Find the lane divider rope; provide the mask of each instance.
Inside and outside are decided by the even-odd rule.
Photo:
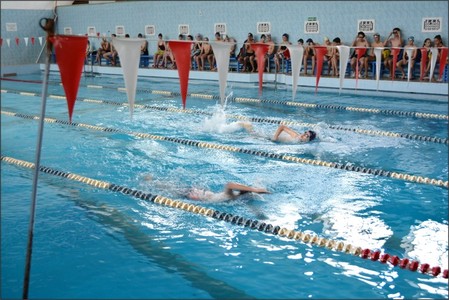
[[[349,171],[398,179],[406,181],[419,183],[447,188],[449,188],[448,181],[420,176],[369,168],[365,167],[357,166],[349,162],[345,164],[298,157],[286,154],[279,154],[256,150],[245,149],[233,146],[212,143],[200,141],[190,140],[173,137],[168,137],[136,132],[81,123],[70,122],[47,117],[43,121],[50,123],[55,123],[90,129],[99,131],[110,132],[114,132],[127,134],[142,138],[172,142],[180,144],[202,148],[225,151],[248,154],[273,159],[291,162],[311,165],[322,166]],[[5,115],[35,120],[39,120],[40,116],[35,116],[5,111],[0,112]]]
[[[387,263],[395,267],[398,266],[402,269],[406,269],[414,272],[418,270],[422,273],[436,277],[448,278],[448,269],[442,270],[441,266],[435,266],[431,268],[429,264],[406,258],[401,258],[384,253],[378,250],[371,250],[340,241],[324,238],[317,235],[293,230],[252,219],[248,219],[240,216],[185,202],[179,200],[175,200],[159,195],[155,195],[123,186],[75,174],[62,171],[40,165],[39,171],[44,173],[61,177],[80,182],[98,188],[120,193],[164,206],[181,210],[237,225],[242,226],[265,233],[279,236],[307,244],[345,253],[350,254],[363,259],[369,259],[372,261],[378,261],[383,264]],[[6,163],[31,169],[35,169],[35,164],[30,162],[25,161],[1,155],[1,160]]]
[[[246,97],[230,97],[228,100],[241,103],[262,103],[277,104],[287,106],[300,107],[318,109],[325,109],[342,110],[354,112],[378,114],[402,116],[429,119],[436,119],[449,120],[449,115],[426,113],[407,111],[390,110],[374,108],[367,108],[328,104],[319,104],[287,101],[258,99]],[[159,90],[143,89],[136,89],[136,92],[141,93],[148,93],[169,96],[180,96],[181,94],[177,92]],[[221,96],[201,93],[188,93],[187,95],[194,98],[211,99],[215,99],[219,100]],[[119,91],[125,91],[124,87],[113,87],[94,85],[86,85],[87,88],[100,88],[115,89]],[[0,80],[16,81],[23,82],[38,83],[35,81],[19,80],[0,78]],[[59,82],[50,82],[54,85],[63,85]]]
[[[351,128],[335,125],[327,125],[329,129],[340,130],[362,134],[375,136],[379,136],[399,138],[443,144],[449,145],[449,138],[444,138],[425,136],[414,134],[398,133],[386,131],[361,129],[357,128]],[[318,124],[300,122],[288,120],[280,120],[268,118],[252,117],[237,115],[226,114],[226,117],[229,118],[260,123],[280,124],[292,126],[291,125],[307,127],[317,127]],[[150,105],[134,104],[134,107],[139,108],[164,111],[180,113],[199,114],[211,116],[214,114],[213,113],[205,112],[200,110],[182,109],[167,107],[163,107]],[[81,98],[77,98],[77,101],[80,101],[89,103],[104,104],[120,106],[129,106],[128,102],[119,102],[108,100]],[[41,96],[37,93],[22,92],[13,90],[1,90],[5,93],[10,93],[28,96]],[[54,99],[65,99],[65,96],[59,95],[50,95],[47,97]]]

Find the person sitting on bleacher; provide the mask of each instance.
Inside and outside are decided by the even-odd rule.
[[[310,37],[308,40],[307,38],[306,45],[304,51],[303,59],[304,71],[304,75],[307,75],[308,61],[310,59],[311,59],[312,65],[312,70],[311,75],[315,74],[314,73],[315,67],[315,62],[316,54],[315,45],[317,45]]]
[[[373,36],[373,41],[370,46],[369,50],[367,51],[368,53],[367,62],[370,63],[376,62],[376,57],[374,51],[375,48],[382,48],[384,47],[384,43],[381,41],[379,33],[375,33]],[[384,59],[384,57],[382,54],[381,56],[381,61],[385,60]],[[376,71],[372,70],[373,74]]]
[[[290,55],[287,45],[291,45],[291,44],[289,40],[289,35],[286,33],[285,32],[282,36],[282,41],[274,57],[275,64],[276,68],[276,72],[279,72],[280,68],[280,62],[285,59],[289,59],[290,57]]]
[[[96,58],[95,63],[101,64],[101,58],[105,53],[110,52],[110,44],[107,40],[105,36],[103,36],[102,39],[102,41],[99,49],[98,49]]]
[[[103,58],[109,63],[113,66],[115,66],[117,61],[116,59],[118,56],[117,50],[115,48],[111,42],[109,50],[110,48],[110,50],[103,54]],[[115,38],[116,36],[116,34],[112,34],[111,36]]]
[[[163,37],[162,33],[159,33],[158,35],[157,50],[155,54],[154,55],[154,62],[152,66],[154,68],[158,68],[159,66],[159,62],[161,61],[163,65],[163,60],[166,48],[166,44],[164,40],[163,41]]]
[[[85,55],[85,62],[87,65],[89,58],[89,57],[93,51],[90,41],[91,40],[87,40],[87,45]]]
[[[268,50],[265,57],[266,65],[266,72],[270,72],[269,64],[271,59],[274,59],[275,51],[275,44],[271,37],[271,33],[266,35],[265,44],[269,44],[268,49]]]
[[[408,39],[408,43],[404,48],[404,51],[403,55],[402,59],[397,62],[397,68],[401,73],[401,79],[406,79],[407,77],[404,71],[403,66],[408,66],[409,61],[410,59],[410,67],[412,71],[415,63],[415,62],[420,61],[420,57],[421,51],[419,51],[414,43],[414,38],[415,37],[411,36]],[[408,57],[407,51],[405,51],[405,50],[409,48],[413,49],[411,57]],[[413,79],[413,73],[411,73],[411,78],[409,79]]]
[[[149,55],[148,48],[148,41],[145,39],[142,44],[141,47],[141,55],[147,55],[147,56]],[[140,38],[144,39],[143,35],[140,32],[138,35],[138,38]]]

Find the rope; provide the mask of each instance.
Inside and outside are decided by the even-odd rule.
[[[381,136],[397,138],[403,138],[413,140],[437,143],[442,144],[449,145],[449,139],[436,137],[426,136],[404,133],[398,133],[386,131],[353,128],[349,128],[337,125],[328,125],[328,128],[335,130],[340,130],[362,134],[377,136]],[[317,127],[318,124],[299,122],[288,120],[280,120],[269,118],[248,117],[239,115],[234,115],[226,114],[227,118],[249,121],[253,122],[274,124],[293,125],[307,127]],[[134,107],[154,110],[181,113],[197,114],[211,116],[214,114],[199,110],[183,109],[146,105],[134,104]],[[78,98],[75,100],[89,103],[104,104],[119,106],[129,106],[129,104],[127,103],[108,100],[103,100],[83,98]],[[11,93],[26,96],[39,96],[39,93],[24,92],[13,90],[1,90],[2,93]],[[65,96],[59,95],[49,95],[50,98],[56,99],[65,100]]]
[[[448,278],[448,269],[441,272],[442,268],[438,265],[431,268],[429,264],[422,264],[417,261],[390,255],[379,251],[373,251],[367,248],[363,248],[342,242],[299,231],[292,230],[256,220],[249,219],[236,215],[192,204],[158,195],[154,195],[120,185],[113,184],[105,181],[98,180],[83,176],[53,169],[49,167],[40,166],[38,170],[44,173],[61,177],[76,181],[99,188],[132,196],[136,198],[172,208],[186,211],[203,216],[230,223],[234,225],[242,226],[265,233],[276,235],[314,246],[316,246],[353,255],[363,259],[369,259],[373,261],[378,261],[382,263],[389,263],[394,266],[398,266],[403,269],[407,269],[414,272],[418,270],[424,274],[432,275],[436,277],[440,275],[444,278]],[[1,156],[1,160],[10,164],[32,169],[36,166],[33,163],[5,156]]]
[[[113,128],[104,127],[87,124],[64,121],[52,118],[45,118],[44,122],[52,123],[56,123],[78,127],[82,127],[93,130],[108,132],[124,133],[138,137],[156,140],[167,141],[195,147],[242,153],[290,162],[321,166],[349,171],[386,177],[412,182],[438,186],[448,188],[449,184],[448,181],[439,180],[430,178],[402,173],[388,171],[357,166],[351,163],[344,164],[304,158],[267,152],[263,151],[246,149],[225,145],[177,138],[175,137],[168,137],[130,131]],[[36,120],[41,119],[37,116],[29,115],[5,111],[2,110],[1,113],[6,115]]]
[[[378,114],[402,116],[407,117],[413,117],[427,119],[434,119],[449,120],[449,115],[425,113],[408,111],[389,110],[374,108],[353,107],[340,105],[326,104],[319,104],[298,102],[274,100],[269,100],[241,97],[230,97],[228,100],[241,103],[265,103],[282,105],[286,106],[321,109],[344,110],[354,112]],[[136,92],[155,94],[167,96],[182,96],[179,92],[145,89],[136,89]],[[186,95],[193,98],[210,99],[220,99],[219,95],[214,95],[198,93],[189,93]],[[93,85],[87,85],[88,88],[102,88],[115,89],[123,92],[123,88],[119,88]],[[9,79],[1,78],[1,80],[7,80],[11,81],[14,79]],[[27,82],[23,80],[19,80],[22,82]],[[60,85],[60,83],[55,83],[56,85]]]

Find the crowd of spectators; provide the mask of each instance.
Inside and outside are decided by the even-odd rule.
[[[394,28],[383,41],[379,33],[375,33],[370,37],[359,31],[353,41],[345,44],[351,48],[349,64],[350,69],[349,76],[354,77],[357,70],[359,72],[358,76],[367,78],[370,70],[371,63],[376,61],[374,48],[379,47],[384,48],[381,58],[386,75],[392,77],[392,69],[398,70],[400,79],[407,79],[406,69],[410,60],[411,67],[421,62],[422,54],[426,53],[427,57],[424,68],[424,74],[420,79],[428,79],[432,54],[429,48],[434,47],[438,48],[437,64],[441,53],[441,48],[445,46],[440,35],[436,35],[433,39],[426,38],[421,46],[417,44],[414,37],[410,36],[404,39],[399,28]],[[258,68],[255,52],[252,46],[255,43],[264,43],[268,45],[268,49],[265,61],[264,72],[280,72],[282,65],[290,60],[290,54],[287,46],[291,44],[289,34],[283,33],[280,43],[276,44],[270,34],[262,34],[259,40],[250,32],[237,53],[237,40],[226,35],[216,31],[213,42],[229,42],[233,43],[230,53],[230,58],[236,60],[242,66],[240,72],[257,72]],[[332,39],[324,36],[322,45],[310,38],[305,41],[300,37],[296,42],[304,48],[302,75],[315,75],[316,69],[316,47],[325,47],[323,76],[339,76],[339,64],[340,54],[337,46],[345,45],[338,36]],[[191,51],[191,69],[202,71],[206,70],[216,71],[216,65],[214,53],[208,37],[201,34],[195,36],[179,34],[178,40],[192,40]],[[168,43],[163,37],[159,32],[156,51],[153,55],[153,63],[148,68],[165,68],[176,69],[176,62]],[[91,49],[90,42],[86,51],[86,57],[93,52],[95,56],[95,64],[100,64],[102,58],[114,67],[117,63],[117,53],[110,41],[104,36],[98,49],[96,50]],[[148,42],[140,32],[137,37],[142,39],[141,55],[148,56]],[[394,58],[397,54],[395,67],[393,66]],[[412,73],[410,79],[415,79]],[[274,71],[271,64],[274,64]],[[427,49],[424,53],[422,49]],[[398,53],[393,53],[395,49]]]

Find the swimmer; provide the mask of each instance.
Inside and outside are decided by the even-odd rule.
[[[240,196],[249,193],[265,194],[270,192],[263,188],[257,188],[244,185],[237,183],[231,182],[226,184],[223,192],[215,193],[211,191],[195,188],[190,189],[187,195],[188,199],[207,202],[220,202],[234,200]]]
[[[240,196],[250,193],[265,194],[270,192],[263,188],[252,187],[232,182],[227,183],[224,189],[224,191],[217,193],[199,188],[183,188],[173,182],[155,180],[152,174],[148,174],[143,176],[143,180],[150,182],[155,185],[159,189],[163,189],[170,192],[178,197],[186,197],[192,200],[202,201],[207,202],[222,202],[236,199]]]
[[[316,131],[308,130],[303,133],[299,133],[288,127],[284,125],[279,125],[271,141],[288,142],[295,142],[304,143],[312,141],[316,138]],[[249,134],[255,134],[252,124],[248,122],[239,122],[239,125],[246,130]],[[284,132],[289,135],[280,135]]]

